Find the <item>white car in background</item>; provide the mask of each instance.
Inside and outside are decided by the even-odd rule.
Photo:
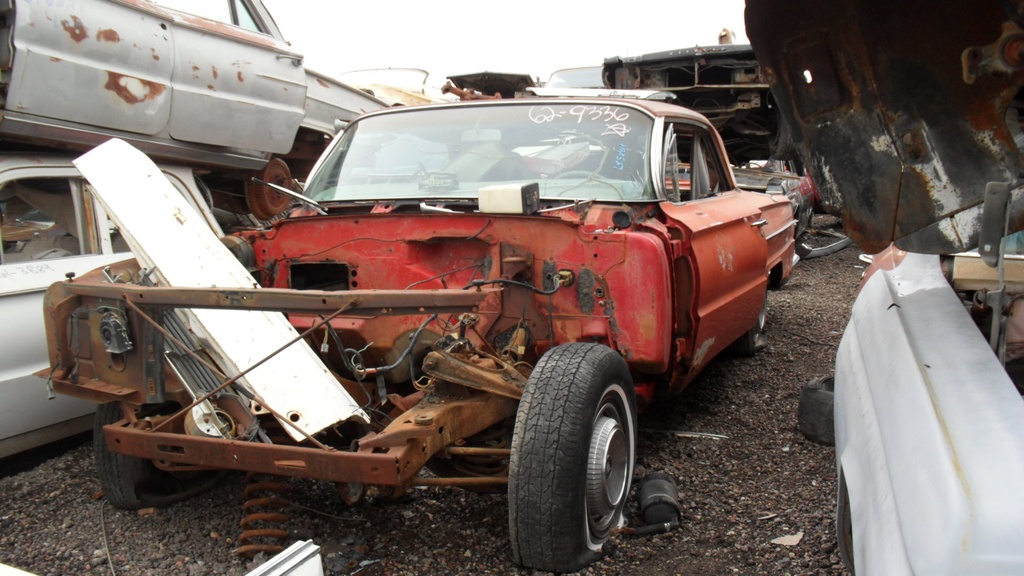
[[[798,419],[806,435],[821,442],[833,431],[837,469],[837,531],[839,550],[851,575],[1024,575],[1024,269],[1019,242],[1024,225],[1024,99],[1024,62],[1018,53],[1024,21],[1016,3],[861,0],[834,4],[824,11],[814,0],[747,0],[746,30],[780,113],[802,149],[813,179],[826,204],[837,207],[850,238],[873,257],[836,355],[834,385],[819,382],[804,388]]]

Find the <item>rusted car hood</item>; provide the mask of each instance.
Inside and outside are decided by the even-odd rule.
[[[999,182],[1010,190],[1008,231],[1024,229],[1024,159],[1013,137],[1020,132],[1017,120],[1005,121],[1024,79],[1021,69],[1021,29],[998,2],[947,2],[862,0],[831,5],[827,11],[811,0],[747,0],[746,29],[781,112],[792,127],[795,141],[802,145],[813,178],[827,202],[843,206],[840,213],[849,234],[866,251],[877,252],[891,242],[908,251],[931,253],[957,252],[977,246],[983,229],[982,218],[986,185]],[[994,218],[999,229],[1003,218]]]

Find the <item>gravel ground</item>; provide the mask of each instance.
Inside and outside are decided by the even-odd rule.
[[[835,350],[847,321],[862,268],[856,247],[834,255],[800,263],[784,289],[770,293],[766,348],[751,359],[720,357],[678,398],[661,402],[641,416],[637,479],[650,472],[665,472],[676,479],[683,519],[680,529],[653,537],[615,536],[605,558],[580,573],[590,575],[625,574],[675,575],[680,574],[844,574],[835,541],[835,450],[806,441],[795,427],[800,386],[809,379],[831,373]],[[0,561],[41,575],[76,574],[160,575],[244,574],[262,561],[234,557],[246,479],[243,474],[229,473],[215,489],[167,509],[138,512],[120,511],[105,503],[93,470],[91,444],[86,442],[29,470],[0,478]],[[355,508],[347,508],[330,484],[294,479],[290,484],[289,528],[294,539],[311,539],[321,547],[327,574],[401,575],[406,574],[543,574],[512,565],[508,551],[507,503],[503,494],[481,494],[452,489],[419,488],[396,502],[375,498]],[[834,218],[815,216],[818,229],[836,226]],[[771,540],[798,535],[795,545],[775,544]],[[678,432],[712,433],[726,438],[683,435]]]

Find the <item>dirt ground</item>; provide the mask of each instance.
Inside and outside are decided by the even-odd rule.
[[[581,572],[590,575],[843,574],[835,541],[835,450],[806,441],[795,428],[799,389],[807,380],[832,373],[835,351],[847,322],[863,266],[855,246],[837,254],[799,263],[786,287],[770,293],[766,348],[752,358],[720,357],[679,398],[658,402],[641,416],[637,481],[649,472],[664,472],[676,480],[682,512],[681,527],[654,537],[615,536],[604,558]],[[85,444],[23,472],[0,478],[0,561],[40,574],[244,574],[256,564],[234,557],[246,481],[244,474],[230,473],[216,488],[189,501],[147,514],[117,510],[95,497],[101,491],[92,468],[91,445]],[[541,574],[514,566],[508,554],[507,504],[504,494],[480,494],[451,489],[418,488],[397,502],[375,499],[354,508],[346,508],[332,485],[293,479],[286,497],[292,502],[287,525],[294,539],[311,539],[321,547],[327,574],[399,575],[404,574]],[[819,230],[835,226],[834,218],[815,217]]]

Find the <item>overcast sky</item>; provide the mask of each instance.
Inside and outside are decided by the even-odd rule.
[[[439,76],[485,71],[526,73],[545,81],[552,71],[562,68],[600,65],[607,56],[629,56],[715,43],[722,28],[733,29],[739,43],[747,43],[743,22],[743,0],[678,0],[674,2],[638,0],[621,4],[573,0],[512,0],[505,2],[441,2],[398,0],[380,2],[341,0],[264,0],[286,39],[305,56],[308,67],[330,75],[370,68],[420,68]]]

